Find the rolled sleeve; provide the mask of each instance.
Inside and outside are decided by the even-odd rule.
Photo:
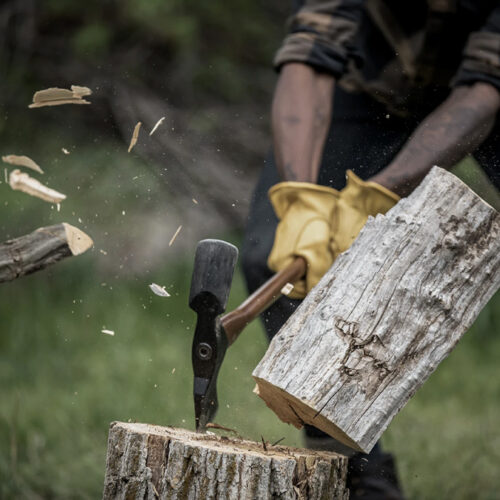
[[[466,44],[461,65],[453,81],[453,86],[469,84],[479,81],[487,82],[493,85],[500,90],[500,6],[493,10],[486,24],[481,31],[471,33]]]
[[[284,64],[291,62],[301,62],[314,67],[318,70],[330,73],[339,78],[344,73],[349,59],[358,59],[359,55],[355,47],[354,41],[359,25],[363,0],[308,0],[291,19],[289,33],[275,57],[274,66],[278,69]]]

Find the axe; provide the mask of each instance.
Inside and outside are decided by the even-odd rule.
[[[234,270],[239,253],[235,246],[221,240],[207,239],[199,242],[196,251],[189,300],[189,305],[197,314],[197,321],[192,348],[192,360],[194,375],[194,397],[196,429],[203,432],[207,423],[214,418],[218,405],[216,388],[218,373],[228,347],[234,342],[245,327],[249,323],[279,298],[281,289],[289,282],[293,283],[302,277],[306,270],[306,261],[301,257],[296,258],[290,266],[276,274],[251,295],[236,309],[224,315],[231,286]]]
[[[259,288],[234,310],[224,315],[226,307],[238,254],[237,247],[221,240],[207,239],[199,242],[196,251],[189,300],[189,305],[197,314],[197,322],[192,347],[192,361],[194,376],[194,400],[196,431],[204,432],[207,424],[213,419],[218,408],[217,389],[217,377],[227,349],[238,337],[244,328],[248,324],[271,305],[280,297],[282,288],[288,283],[294,283],[306,273],[306,260],[299,256],[286,268],[276,274]],[[353,450],[332,438],[334,451],[350,456]]]

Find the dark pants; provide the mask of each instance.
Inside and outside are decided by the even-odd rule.
[[[337,88],[335,94],[332,124],[325,147],[319,175],[318,183],[341,190],[345,185],[345,171],[350,169],[363,179],[369,178],[388,165],[421,121],[432,110],[422,110],[420,117],[402,118],[388,115],[384,107],[367,96],[349,94]],[[249,291],[253,291],[273,275],[267,266],[266,262],[273,243],[277,220],[267,196],[269,188],[280,181],[272,152],[267,159],[254,193],[251,205],[242,253],[243,270]],[[473,155],[486,172],[494,184],[500,189],[500,128],[497,121],[497,126],[489,137]],[[282,296],[276,303],[263,313],[262,317],[269,340],[274,336],[301,302]],[[311,437],[327,436],[313,427],[306,427],[306,434]],[[371,454],[379,454],[379,448],[375,447]]]

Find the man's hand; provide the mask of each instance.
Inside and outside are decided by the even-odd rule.
[[[333,258],[334,259],[341,253],[348,249],[352,243],[357,237],[370,215],[374,216],[380,213],[384,214],[398,202],[399,196],[382,186],[373,182],[365,182],[355,175],[352,171],[347,170],[347,186],[340,192],[336,210],[333,216],[332,225],[332,232],[331,247]]]
[[[268,265],[271,270],[278,272],[292,263],[295,257],[300,256],[307,261],[307,271],[305,277],[298,282],[294,283],[294,288],[288,297],[295,298],[304,298],[309,291],[316,285],[333,263],[333,256],[330,245],[331,225],[332,218],[335,211],[339,192],[331,188],[308,183],[294,182],[283,182],[272,187],[269,192],[269,197],[277,216],[280,220],[276,232],[274,244],[268,259]]]

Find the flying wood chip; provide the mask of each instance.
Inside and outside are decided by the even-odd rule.
[[[163,287],[155,283],[153,283],[149,285],[150,289],[157,295],[161,297],[170,297],[170,294],[165,290],[165,286],[163,286]]]
[[[163,122],[165,119],[165,117],[163,117],[158,120],[158,121],[154,126],[149,135],[152,136],[153,134],[157,129]]]
[[[171,246],[177,237],[180,232],[182,228],[182,225],[180,225],[177,229],[173,236],[172,237],[169,243],[169,247]]]
[[[90,104],[90,102],[82,98],[92,94],[92,90],[86,87],[72,85],[70,89],[64,89],[55,87],[39,91],[36,92],[33,97],[33,103],[29,105],[29,108],[35,108],[47,106],[53,106],[65,104]]]
[[[283,295],[287,296],[290,294],[294,287],[294,285],[290,283],[287,283],[282,287],[281,292]]]
[[[15,165],[22,166],[26,167],[43,174],[44,173],[40,166],[33,161],[33,160],[26,156],[10,155],[2,156],[2,161],[9,164]]]
[[[128,150],[129,154],[133,148],[136,144],[138,139],[139,133],[140,128],[142,124],[141,122],[138,122],[135,127],[133,133]]]
[[[66,199],[66,195],[58,192],[42,184],[37,180],[22,172],[17,168],[10,173],[9,180],[9,184],[13,190],[19,190],[28,194],[39,198],[45,201],[53,203],[59,203]]]

